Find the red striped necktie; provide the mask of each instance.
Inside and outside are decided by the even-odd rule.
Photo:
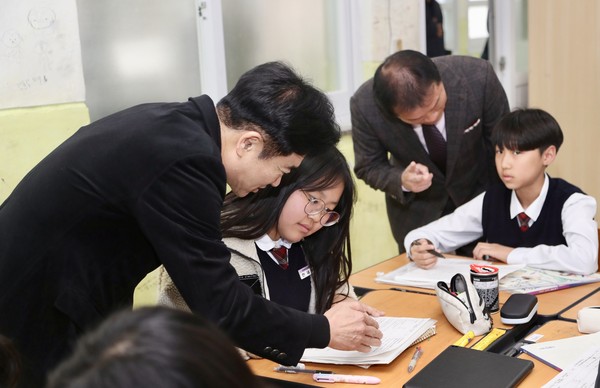
[[[276,259],[281,268],[285,269],[284,270],[288,268],[289,264],[288,255],[288,250],[285,246],[281,246],[278,248],[274,248],[270,251],[275,259]]]
[[[527,231],[529,227],[529,223],[530,217],[529,217],[523,212],[522,212],[517,215],[517,216],[520,229],[523,232]]]

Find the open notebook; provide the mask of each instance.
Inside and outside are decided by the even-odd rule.
[[[424,269],[417,267],[415,263],[411,262],[397,269],[376,278],[376,282],[389,284],[411,286],[424,288],[435,289],[437,282],[442,281],[449,283],[451,278],[458,273],[462,273],[466,279],[470,279],[470,264],[482,264],[482,261],[466,259],[460,259],[448,258],[438,260],[437,265],[430,269]],[[495,262],[488,263],[499,268],[499,277],[500,279],[512,272],[523,268],[524,264],[514,265],[507,265]]]
[[[511,273],[500,281],[500,290],[512,293],[527,293],[535,295],[543,293],[582,285],[591,283],[600,282],[600,273],[596,273],[589,275],[579,275],[558,271],[547,270],[528,267],[523,268]]]
[[[374,364],[387,364],[392,361],[405,350],[416,342],[423,340],[428,336],[433,335],[436,321],[432,319],[424,318],[384,317],[378,317],[377,320],[383,333],[382,346],[373,349],[370,353],[364,353],[356,351],[341,351],[330,348],[320,349],[306,349],[302,357],[301,361],[306,362],[359,365],[364,367]]]

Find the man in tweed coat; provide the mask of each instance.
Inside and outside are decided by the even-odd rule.
[[[404,50],[391,55],[380,65],[373,78],[365,82],[351,98],[352,132],[355,156],[355,174],[370,186],[386,193],[386,206],[391,228],[400,252],[404,252],[403,239],[409,231],[449,213],[484,190],[488,184],[498,180],[494,167],[494,153],[489,140],[493,127],[509,109],[506,95],[490,64],[486,61],[471,57],[447,56],[431,59],[416,51]],[[445,162],[441,167],[430,158],[423,125],[434,125],[446,141]],[[470,254],[467,250],[459,253]]]

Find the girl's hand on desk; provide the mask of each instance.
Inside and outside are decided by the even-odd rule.
[[[485,243],[481,242],[476,245],[473,251],[473,255],[474,259],[479,260],[487,260],[492,259],[507,263],[507,258],[510,253],[514,248],[498,244],[490,243]]]
[[[379,325],[372,317],[382,316],[383,312],[359,302],[348,299],[335,304],[329,310],[324,313],[329,322],[330,328],[330,338],[329,347],[340,350],[357,350],[363,352],[370,352],[372,346],[381,346],[382,332],[378,329]]]

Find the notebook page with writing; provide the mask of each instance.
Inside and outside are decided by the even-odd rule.
[[[578,336],[532,344],[524,345],[521,348],[524,352],[558,370],[562,370],[569,366],[574,360],[578,359],[583,352],[593,348],[600,348],[600,332]]]
[[[306,350],[300,360],[303,362],[358,365],[365,366],[375,364],[388,364],[409,347],[420,337],[432,327],[436,324],[436,320],[425,318],[383,317],[377,317],[376,319],[383,334],[382,345],[368,353],[364,353],[356,351],[343,351],[330,348],[318,349],[311,348]]]
[[[598,372],[598,365],[600,361],[600,347],[591,349],[583,354],[582,355],[541,388],[569,388],[573,387],[584,388],[593,388],[595,383]]]

